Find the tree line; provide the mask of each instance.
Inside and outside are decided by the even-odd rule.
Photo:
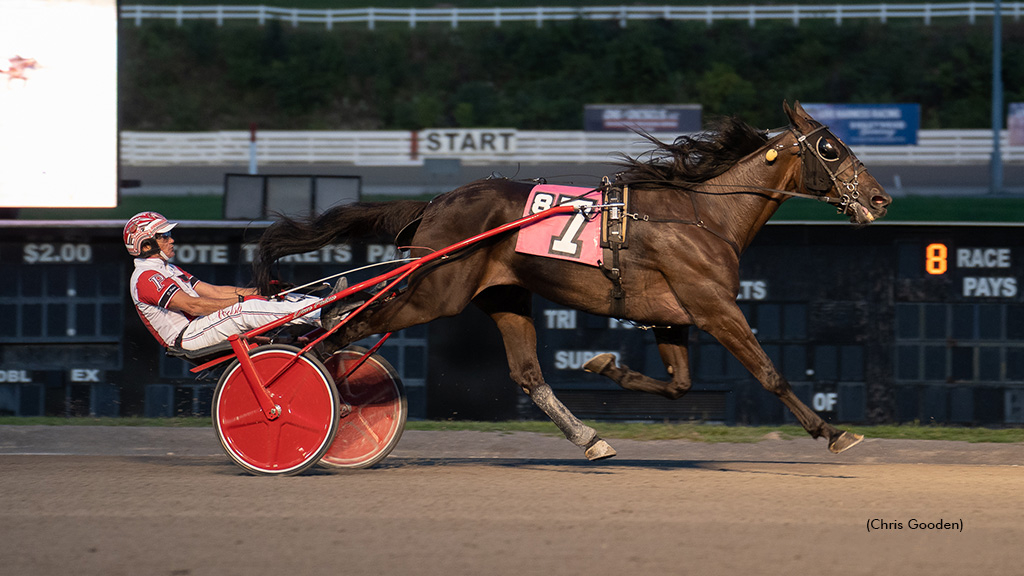
[[[745,22],[706,24],[662,21],[633,22],[623,29],[614,22],[578,21],[547,25],[467,26],[453,30],[448,25],[366,28],[341,26],[331,31],[270,21],[266,25],[152,22],[139,27],[122,25],[119,32],[119,105],[121,129],[165,131],[239,130],[255,122],[260,128],[302,130],[420,129],[430,127],[507,127],[536,130],[581,130],[585,103],[700,103],[706,115],[735,115],[764,129],[783,124],[782,99],[837,103],[920,103],[923,129],[989,128],[991,111],[991,27],[982,24],[848,21],[839,26],[829,21],[761,23],[751,29]],[[1024,102],[1024,23],[1005,21],[1003,27],[1005,102]]]

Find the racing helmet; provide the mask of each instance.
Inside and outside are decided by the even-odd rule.
[[[143,244],[146,240],[154,240],[157,234],[166,233],[176,226],[177,222],[170,222],[161,214],[154,212],[142,212],[132,217],[125,225],[123,235],[125,246],[130,255],[138,257],[142,255],[144,249]]]

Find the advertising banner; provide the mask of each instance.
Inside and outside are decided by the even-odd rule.
[[[1008,118],[1009,144],[1012,146],[1024,146],[1024,103],[1009,103]]]
[[[599,105],[585,105],[584,116],[584,131],[620,131],[639,130],[653,133],[658,132],[687,133],[701,130],[702,112],[701,104],[657,105],[641,105],[619,104]]]
[[[114,207],[117,203],[117,0],[4,0],[0,5],[0,163],[0,207]]]
[[[806,111],[819,121],[829,126],[833,133],[849,145],[916,145],[918,132],[920,125],[920,104],[823,104],[803,104]]]

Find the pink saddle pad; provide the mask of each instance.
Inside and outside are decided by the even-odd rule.
[[[579,212],[553,216],[519,229],[516,252],[577,262],[598,267],[602,252],[600,245],[600,217],[588,218]],[[541,212],[557,205],[568,204],[583,206],[600,204],[601,192],[590,188],[553,185],[537,185],[530,193],[523,215],[527,216]]]

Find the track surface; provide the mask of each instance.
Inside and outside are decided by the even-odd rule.
[[[895,574],[904,575],[1021,574],[1024,511],[1024,445],[969,444],[957,442],[869,440],[840,456],[828,454],[824,441],[767,439],[757,444],[612,441],[620,456],[592,464],[564,439],[524,433],[407,432],[396,451],[375,469],[356,471],[316,471],[299,477],[269,478],[246,476],[224,456],[211,429],[182,429],[0,426],[0,574],[225,575],[235,574],[432,575],[574,574],[624,576],[639,574]],[[912,520],[962,522],[963,529],[910,529]],[[889,524],[890,529],[867,530],[872,519]]]

